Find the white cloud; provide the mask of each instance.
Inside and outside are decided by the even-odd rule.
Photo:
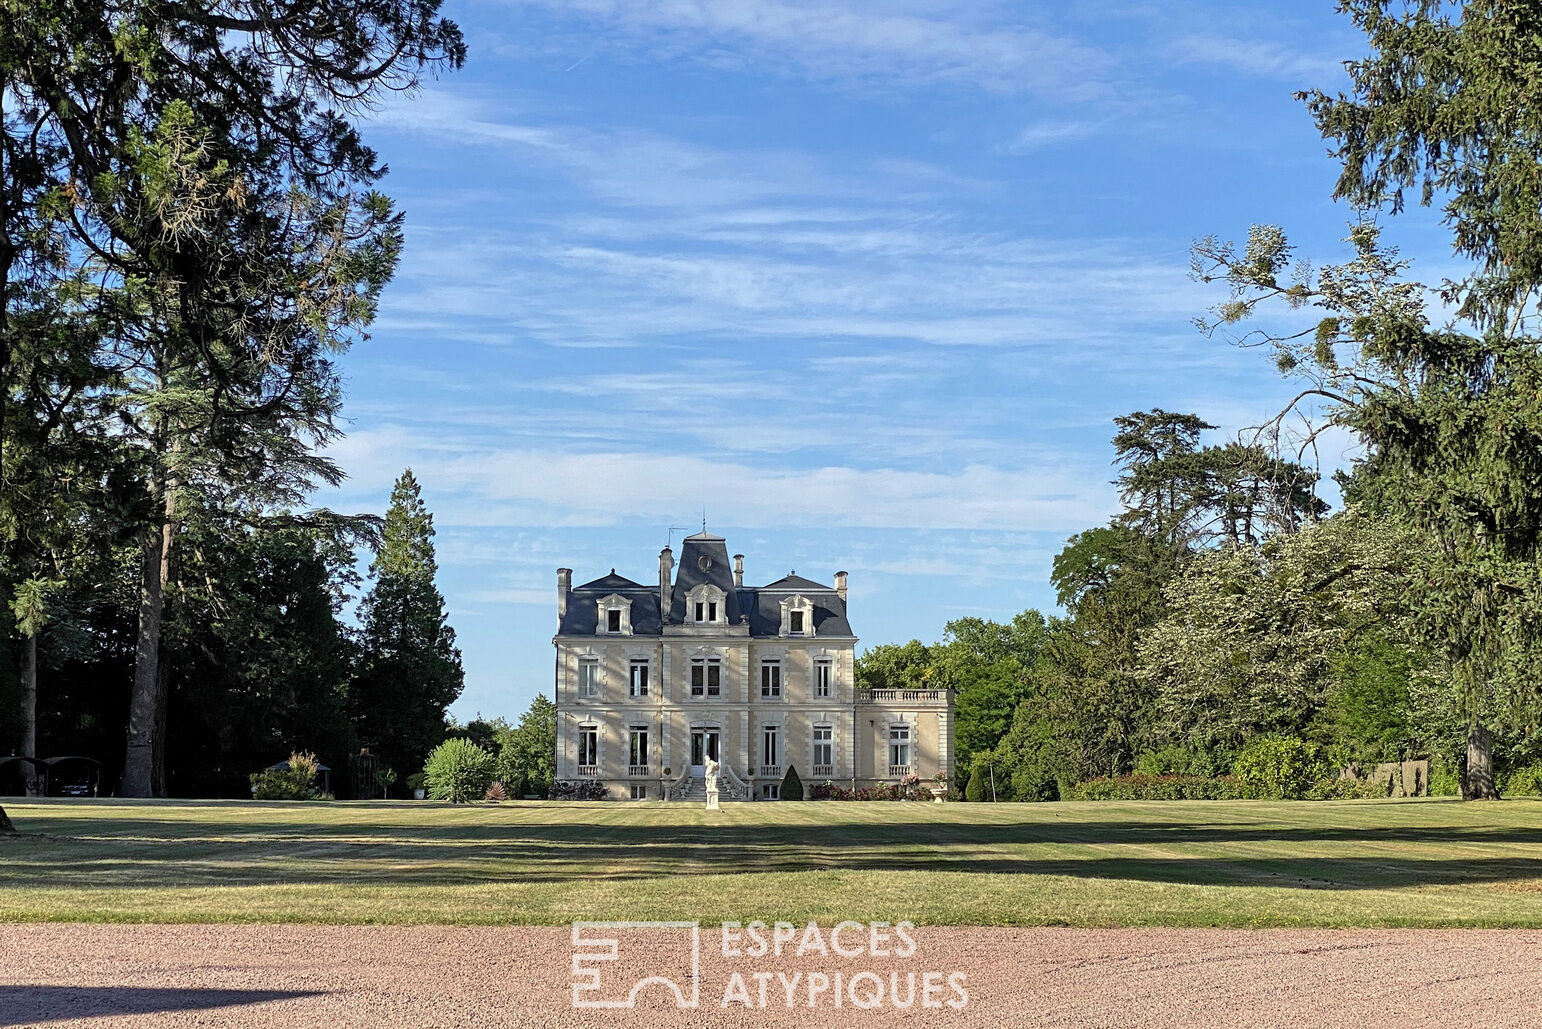
[[[1047,120],[1033,123],[1020,130],[1002,149],[1007,153],[1024,154],[1050,147],[1073,142],[1090,137],[1100,130],[1106,122],[1101,120]]]
[[[1343,77],[1342,59],[1331,58],[1294,49],[1276,41],[1243,39],[1213,34],[1196,34],[1181,37],[1173,41],[1171,48],[1174,57],[1181,63],[1214,65],[1254,77],[1288,80],[1301,88],[1329,86]]]
[[[586,17],[591,30],[580,45],[590,53],[600,48],[640,51],[650,59],[685,59],[728,70],[754,70],[818,81],[876,85],[948,85],[1003,94],[1025,93],[1076,101],[1108,96],[1114,61],[1102,50],[1044,28],[998,17],[988,8],[964,8],[943,4],[876,4],[780,0],[509,0],[509,7],[550,8],[567,18]]]
[[[1099,523],[1112,511],[1102,469],[1085,468],[1071,457],[1045,458],[1043,466],[1018,471],[977,462],[949,472],[830,465],[806,468],[652,451],[565,452],[536,449],[474,448],[442,441],[428,445],[420,433],[389,426],[353,434],[330,450],[352,476],[346,492],[379,496],[405,465],[415,467],[440,525],[610,526],[637,519],[668,519],[698,508],[704,498],[727,506],[735,524],[751,528],[824,527],[1053,531]]]

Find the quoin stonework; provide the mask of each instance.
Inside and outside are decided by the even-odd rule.
[[[805,786],[828,780],[847,788],[900,782],[912,774],[928,782],[951,764],[952,703],[949,690],[858,690],[853,681],[856,635],[848,618],[846,572],[836,572],[831,586],[791,573],[764,586],[744,586],[744,556],[730,556],[724,538],[704,532],[683,539],[678,564],[669,546],[659,554],[658,585],[642,585],[615,572],[574,587],[571,569],[558,569],[555,700],[557,708],[557,779],[600,781],[613,799],[701,799],[706,758],[721,762],[719,787],[724,800],[777,800],[787,767],[795,767]]]

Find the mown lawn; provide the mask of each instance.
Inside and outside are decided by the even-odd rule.
[[[562,924],[575,920],[908,920],[921,924],[1128,926],[1542,926],[1542,801],[1167,802],[1020,805],[793,803],[730,804],[711,816],[695,806],[655,803],[514,803],[460,808],[428,803],[312,803],[7,800],[5,806],[24,836],[0,839],[0,920]]]

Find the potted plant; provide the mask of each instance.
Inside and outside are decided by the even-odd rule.
[[[426,775],[421,772],[412,775],[407,778],[406,783],[408,787],[412,792],[413,799],[422,800],[426,798]]]

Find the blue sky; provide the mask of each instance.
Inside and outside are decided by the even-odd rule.
[[[393,169],[385,186],[407,214],[408,250],[371,338],[346,357],[348,438],[333,451],[351,479],[317,502],[380,511],[400,469],[413,466],[436,520],[442,587],[463,649],[468,683],[454,713],[514,716],[550,684],[555,568],[570,565],[580,583],[610,570],[650,582],[671,526],[710,527],[746,556],[749,582],[850,571],[852,622],[865,644],[936,637],[949,618],[1054,608],[1048,564],[1067,536],[1112,514],[1108,440],[1113,416],[1154,406],[1198,412],[1232,436],[1290,396],[1265,355],[1203,338],[1190,323],[1219,297],[1188,280],[1188,246],[1199,235],[1241,238],[1252,221],[1285,224],[1307,253],[1335,259],[1349,212],[1329,201],[1336,170],[1292,91],[1345,82],[1337,62],[1363,51],[1354,29],[1325,2],[1028,4],[751,0],[450,0],[471,47],[467,68],[377,112],[366,136]]]

